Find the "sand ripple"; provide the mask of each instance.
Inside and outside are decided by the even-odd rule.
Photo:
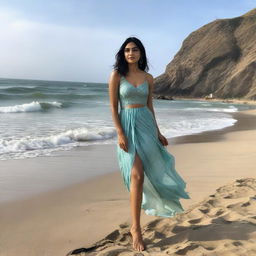
[[[146,224],[142,229],[143,236],[147,250],[142,252],[137,252],[132,249],[131,237],[129,231],[129,225],[126,223],[121,224],[119,229],[115,230],[103,239],[94,244],[89,248],[80,248],[68,253],[67,255],[110,256],[138,256],[147,255],[160,256],[164,255],[209,256],[224,256],[237,255],[256,256],[256,179],[250,178],[243,178],[221,187],[217,189],[215,194],[210,195],[200,202],[191,206],[188,210],[179,214],[172,218],[159,218]]]

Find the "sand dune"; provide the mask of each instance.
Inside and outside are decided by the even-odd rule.
[[[120,227],[101,240],[94,244],[90,247],[77,249],[68,253],[68,255],[76,254],[80,255],[101,256],[107,256],[152,255],[156,256],[165,255],[172,255],[201,256],[215,255],[222,256],[237,255],[256,256],[256,179],[250,178],[243,178],[216,189],[216,193],[210,195],[205,198],[201,202],[194,204],[184,212],[179,214],[172,218],[159,218],[146,224],[143,228],[143,235],[147,250],[140,253],[133,250],[131,246],[131,239],[128,222],[121,224]]]

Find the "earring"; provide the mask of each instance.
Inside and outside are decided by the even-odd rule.
[[[143,61],[140,57],[139,64],[142,65],[143,63]]]

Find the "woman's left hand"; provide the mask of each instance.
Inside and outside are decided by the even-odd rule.
[[[163,145],[163,146],[167,146],[168,144],[168,142],[166,138],[160,133],[159,132],[158,137],[160,141]]]

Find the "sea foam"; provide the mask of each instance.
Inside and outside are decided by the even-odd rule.
[[[16,105],[12,106],[0,107],[0,113],[11,113],[28,112],[36,112],[46,110],[50,108],[60,108],[62,107],[62,103],[56,102],[44,102],[32,101],[34,102],[24,104]]]
[[[109,139],[115,137],[116,133],[115,129],[112,127],[103,127],[99,128],[91,127],[83,127],[81,128],[73,129],[62,132],[58,134],[54,134],[49,136],[39,137],[34,137],[28,136],[21,138],[17,139],[13,139],[9,138],[0,140],[0,160],[9,159],[11,153],[11,158],[16,158],[14,153],[17,153],[18,158],[23,158],[25,157],[27,151],[30,151],[30,155],[37,156],[39,151],[45,154],[53,151],[65,149],[69,149],[80,145],[81,142],[90,142],[90,144],[94,144],[92,142]],[[35,152],[31,154],[31,151],[35,151]],[[23,157],[22,157],[21,153],[24,153]],[[41,151],[44,150],[44,152]]]
[[[234,106],[230,106],[227,108],[213,108],[215,107],[207,108],[208,107],[202,108],[194,107],[192,108],[188,108],[184,109],[186,112],[186,110],[191,111],[202,111],[206,112],[204,111],[209,112],[224,112],[231,113],[236,112],[239,110]]]

